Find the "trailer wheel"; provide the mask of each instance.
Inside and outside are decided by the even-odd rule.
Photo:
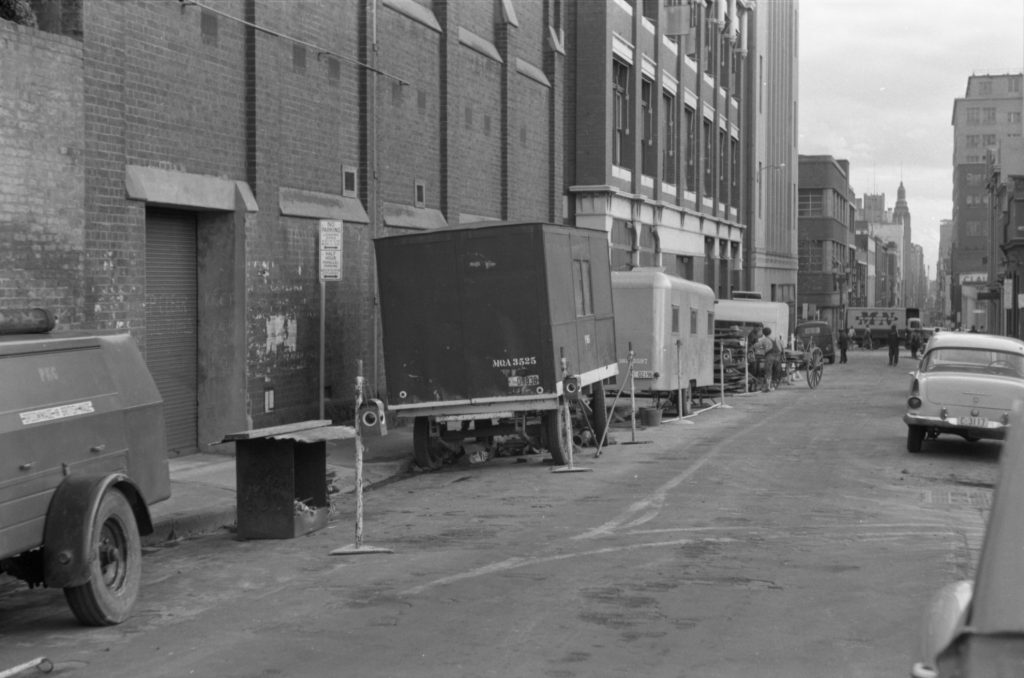
[[[542,415],[542,444],[549,452],[555,465],[566,465],[569,457],[566,453],[564,439],[563,409],[561,403],[556,409],[545,411]]]
[[[91,530],[90,579],[85,584],[64,588],[65,597],[73,613],[80,623],[91,626],[103,626],[117,624],[127,619],[137,597],[141,579],[141,542],[134,514],[127,500],[121,492],[113,489],[106,492],[101,499]]]
[[[425,470],[436,470],[443,465],[443,458],[433,450],[430,435],[430,421],[428,417],[421,416],[414,419],[413,434],[413,442],[414,460],[419,467]]]
[[[592,400],[591,404],[592,414],[592,423],[593,432],[596,438],[595,445],[601,440],[608,426],[608,416],[606,404],[606,396],[603,385],[598,381],[591,386],[592,394]]]

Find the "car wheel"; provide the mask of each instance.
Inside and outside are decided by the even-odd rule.
[[[925,435],[926,432],[924,428],[920,426],[908,425],[907,444],[907,448],[908,452],[915,453],[920,452]]]

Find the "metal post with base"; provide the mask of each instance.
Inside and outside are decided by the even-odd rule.
[[[354,555],[380,553],[394,553],[388,548],[368,546],[363,544],[363,452],[364,454],[361,414],[361,410],[363,403],[364,378],[362,374],[363,368],[362,360],[359,360],[356,380],[355,403],[355,481],[356,505],[355,543],[332,550],[328,555]]]
[[[562,443],[567,454],[568,465],[552,468],[552,473],[590,472],[591,468],[580,468],[574,466],[574,447],[571,414],[567,389],[563,387],[562,403],[557,406],[562,408]],[[564,355],[560,358],[564,385],[568,376],[567,363]]]
[[[630,394],[631,440],[622,444],[628,445],[645,444],[652,442],[648,440],[636,440],[637,427],[636,426],[636,411],[635,388],[635,374],[633,369],[630,369],[628,374]],[[629,349],[629,363],[632,364],[634,357],[634,353],[630,342]]]

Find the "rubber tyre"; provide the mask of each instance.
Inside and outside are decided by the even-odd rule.
[[[922,445],[925,435],[925,428],[918,426],[908,425],[907,442],[907,450],[911,453],[917,453],[921,451]]]
[[[564,446],[563,416],[561,402],[556,409],[544,411],[541,416],[541,443],[550,453],[553,463],[557,465],[568,465],[568,459]]]
[[[592,395],[591,405],[592,415],[592,419],[591,423],[596,440],[595,445],[599,443],[605,433],[608,426],[608,415],[606,401],[606,395],[602,384],[599,382],[591,385]]]
[[[430,422],[427,416],[414,417],[413,434],[413,443],[414,461],[422,470],[435,470],[443,466],[443,458],[433,450],[430,438]]]
[[[127,619],[137,598],[141,581],[141,540],[134,514],[128,501],[120,491],[110,488],[101,499],[91,530],[90,579],[83,585],[64,588],[65,597],[73,613],[81,624],[91,626],[107,626],[120,623]]]

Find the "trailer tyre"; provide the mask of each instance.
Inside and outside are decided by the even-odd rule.
[[[560,466],[568,464],[568,457],[565,447],[564,438],[563,409],[560,404],[556,409],[545,411],[542,415],[542,444],[550,453],[553,463]]]
[[[433,449],[430,437],[430,421],[428,417],[422,416],[414,418],[413,435],[413,449],[415,462],[422,470],[435,470],[443,466],[443,458]]]
[[[125,496],[119,491],[111,489],[101,499],[91,530],[90,579],[85,584],[64,588],[65,596],[74,615],[84,625],[103,626],[121,623],[128,617],[138,595],[141,579],[141,542],[134,514]]]

